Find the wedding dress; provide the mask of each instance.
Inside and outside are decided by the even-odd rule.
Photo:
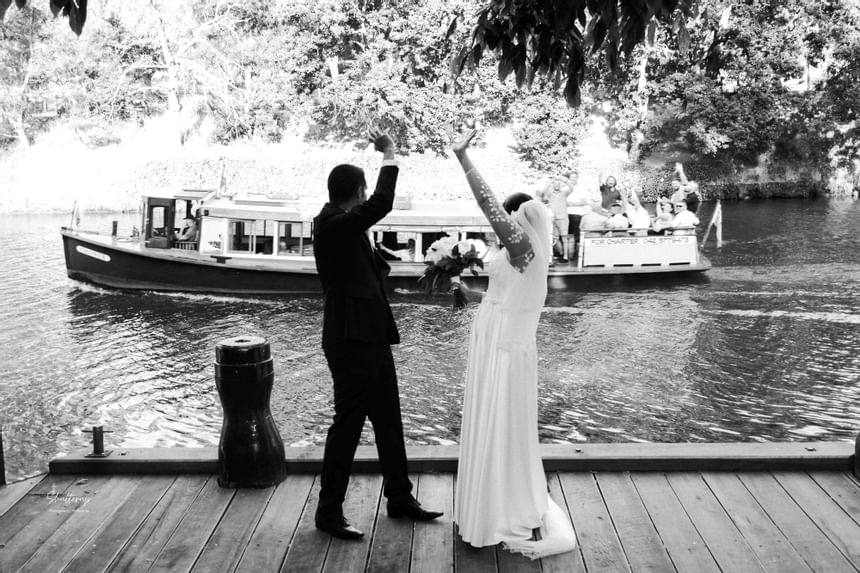
[[[522,553],[534,559],[570,550],[575,547],[575,536],[568,515],[550,499],[539,450],[537,414],[537,356],[535,340],[536,330],[547,292],[547,271],[551,253],[551,215],[543,204],[533,200],[525,203],[513,214],[513,219],[528,236],[535,255],[522,273],[512,266],[505,249],[499,251],[490,264],[488,288],[474,318],[470,335],[455,501],[454,520],[464,541],[477,547],[502,543],[510,550]],[[539,528],[541,540],[533,541],[533,530]]]

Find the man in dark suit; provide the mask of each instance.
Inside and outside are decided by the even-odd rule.
[[[337,165],[328,177],[329,201],[314,220],[314,247],[317,269],[325,294],[322,345],[333,378],[335,415],[326,440],[319,500],[315,516],[316,527],[337,537],[358,540],[364,534],[350,525],[343,515],[342,509],[355,452],[365,420],[371,419],[385,484],[388,516],[428,521],[443,514],[423,509],[411,494],[412,485],[408,476],[396,374],[390,345],[399,343],[399,335],[386,295],[383,281],[390,268],[371,246],[367,230],[392,210],[398,169],[394,156],[394,142],[387,133],[374,129],[369,136],[376,149],[383,153],[383,163],[373,195],[366,199],[366,181],[362,169],[351,165]]]

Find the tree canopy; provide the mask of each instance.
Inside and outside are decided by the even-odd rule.
[[[10,9],[11,0],[0,1],[0,145],[28,144],[58,118],[66,118],[95,127],[79,130],[92,146],[112,141],[111,122],[169,117],[179,144],[194,135],[225,143],[242,139],[277,142],[290,129],[316,142],[358,141],[370,123],[380,123],[393,132],[403,152],[445,151],[447,123],[478,120],[485,126],[510,127],[515,151],[536,170],[551,171],[570,169],[595,118],[603,122],[607,135],[634,160],[681,156],[696,164],[690,175],[724,177],[758,164],[785,165],[816,179],[838,170],[860,173],[858,118],[860,93],[860,7],[855,0],[744,0],[530,0],[189,0],[105,1],[91,4],[86,32],[78,38],[49,17],[65,13],[77,33],[85,23],[87,3],[47,1],[51,10],[18,0],[21,10]]]
[[[518,0],[492,0],[479,10],[470,46],[463,47],[453,63],[454,73],[461,73],[466,64],[476,65],[487,51],[493,51],[498,59],[499,78],[503,80],[512,73],[518,86],[530,86],[536,75],[546,77],[557,86],[564,86],[564,94],[570,106],[578,106],[581,100],[581,84],[585,76],[587,54],[603,50],[608,68],[613,71],[617,68],[620,54],[630,55],[635,47],[647,38],[653,42],[658,22],[670,23],[682,53],[687,49],[689,38],[685,23],[694,5],[694,0],[536,0],[529,2]]]

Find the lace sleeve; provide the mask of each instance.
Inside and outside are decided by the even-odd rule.
[[[486,182],[477,170],[473,168],[466,171],[467,180],[479,206],[498,237],[502,245],[507,249],[510,262],[519,272],[524,272],[528,265],[535,255],[529,237],[523,230],[502,207]]]

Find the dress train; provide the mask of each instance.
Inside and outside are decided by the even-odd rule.
[[[503,547],[512,552],[519,553],[533,560],[570,551],[576,547],[576,537],[568,515],[548,496],[548,507],[541,526],[539,530],[541,538],[537,540],[507,540],[503,542]]]

